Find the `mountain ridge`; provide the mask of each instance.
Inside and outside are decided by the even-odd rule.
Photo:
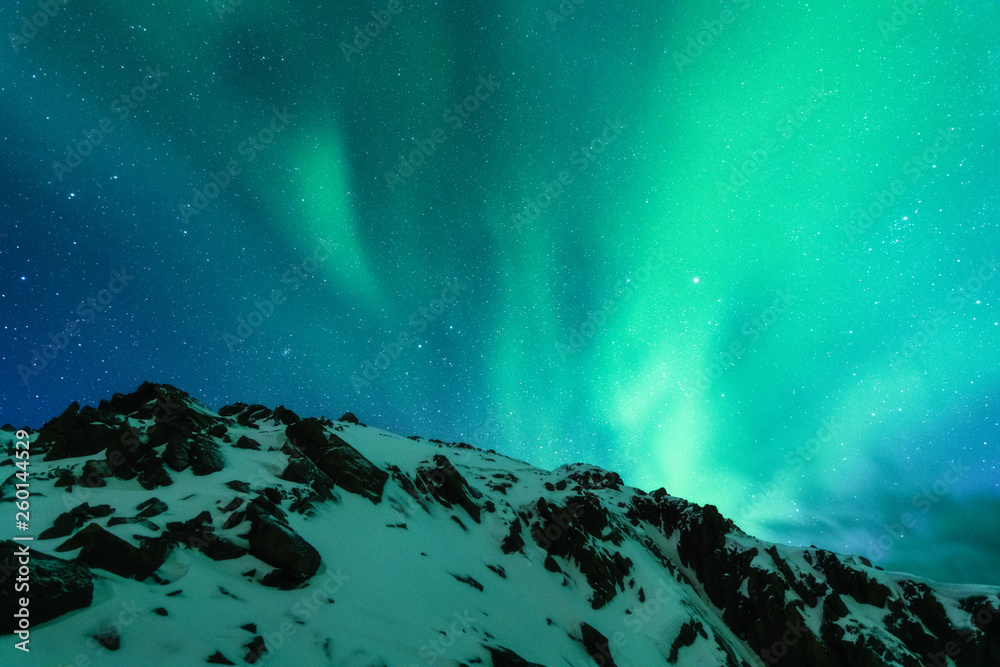
[[[174,386],[146,383],[130,394],[117,394],[93,408],[73,404],[38,430],[3,428],[1,466],[16,465],[18,438],[29,440],[32,515],[42,528],[30,546],[33,560],[30,637],[32,651],[68,663],[82,655],[108,665],[135,663],[150,636],[160,655],[177,655],[178,664],[252,664],[256,662],[362,665],[623,665],[670,664],[741,665],[1000,665],[1000,587],[943,584],[874,567],[865,558],[767,543],[747,535],[713,506],[625,486],[619,475],[581,462],[546,471],[490,450],[414,436],[403,438],[363,424],[349,412],[339,419],[301,418],[287,408],[238,403],[213,411]],[[0,542],[0,578],[10,578],[9,565],[24,543]],[[0,485],[0,506],[13,515],[17,470]],[[113,600],[125,596],[133,600],[128,623],[115,621]],[[7,582],[0,591],[3,608],[17,608]],[[18,630],[13,614],[5,614],[4,634]]]

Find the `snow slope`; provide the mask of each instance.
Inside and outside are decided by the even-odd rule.
[[[206,663],[417,667],[427,665],[758,665],[771,664],[1000,665],[1000,587],[946,586],[870,567],[859,558],[765,543],[744,534],[710,507],[623,486],[617,475],[580,463],[547,472],[493,452],[416,437],[405,438],[357,423],[348,413],[340,421],[302,420],[289,411],[237,404],[215,413],[171,386],[146,384],[95,409],[72,409],[30,436],[31,551],[82,563],[92,576],[92,602],[30,626],[30,654],[16,649],[17,634],[4,638],[2,664],[75,665],[194,665]],[[14,526],[14,432],[3,430],[0,505],[2,526]],[[116,464],[111,441],[124,442],[126,428],[134,429],[140,457]],[[302,561],[301,539],[319,553],[318,568]],[[5,611],[13,608],[9,568],[0,595]],[[151,562],[151,575],[127,574],[131,563]],[[57,523],[68,533],[45,540],[38,535]],[[84,546],[56,551],[73,538]],[[120,539],[108,541],[92,524]]]

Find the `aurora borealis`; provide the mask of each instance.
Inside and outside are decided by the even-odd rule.
[[[1,422],[39,427],[73,401],[91,404],[148,380],[173,384],[214,408],[237,401],[286,406],[302,415],[355,413],[363,422],[394,432],[470,442],[548,468],[580,460],[620,472],[628,484],[711,504],[757,538],[865,555],[878,564],[947,582],[1000,582],[1000,485],[997,269],[1000,156],[1000,54],[994,41],[1000,7],[979,2],[852,3],[851,7],[769,2],[630,4],[572,0],[490,6],[455,2],[310,3],[242,1],[62,3],[3,3],[0,157]]]

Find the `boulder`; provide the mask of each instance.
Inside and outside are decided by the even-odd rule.
[[[259,442],[246,436],[240,436],[233,446],[241,449],[256,450],[260,450],[261,446]]]
[[[91,523],[55,549],[59,552],[81,549],[75,560],[90,567],[103,569],[123,577],[132,578],[142,581],[150,575],[163,564],[167,553],[154,553],[150,550],[144,550],[134,546],[102,528],[95,523]]]
[[[61,514],[54,520],[53,525],[39,534],[38,539],[43,540],[64,537],[85,524],[92,518],[103,517],[110,514],[115,510],[107,505],[91,507],[85,502],[70,510]]]
[[[297,447],[325,473],[334,484],[349,492],[366,497],[376,504],[380,501],[388,473],[377,467],[337,435],[327,434],[323,424],[318,419],[308,418],[286,427],[286,435],[293,446]]]
[[[250,554],[264,562],[277,568],[286,569],[308,578],[315,574],[321,562],[320,554],[316,549],[288,526],[271,515],[258,510],[254,503],[248,506],[248,515],[251,520],[251,527],[248,538],[250,543]]]
[[[93,574],[81,564],[52,556],[30,549],[31,569],[29,614],[32,626],[54,619],[69,612],[89,606],[93,598]],[[10,634],[17,630],[13,616],[16,599],[22,595],[15,592],[12,581],[7,581],[0,588],[0,608],[5,612],[0,619],[0,634]],[[16,563],[26,545],[9,540],[0,542],[0,564]]]
[[[603,634],[584,621],[581,625],[582,642],[586,651],[597,664],[606,667],[618,667],[611,655],[608,640]]]
[[[438,454],[433,457],[434,465],[418,467],[415,485],[417,489],[423,493],[431,496],[446,507],[458,506],[463,508],[476,523],[480,521],[481,509],[476,501],[482,496],[467,483],[451,462],[443,455]]]

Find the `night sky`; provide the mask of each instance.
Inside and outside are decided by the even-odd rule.
[[[612,3],[587,0],[536,3],[239,1],[58,3],[3,2],[0,71],[0,422],[39,427],[73,401],[89,405],[148,380],[176,385],[213,408],[239,401],[335,418],[349,409],[372,427],[488,447],[547,469],[579,460],[620,472],[628,484],[711,504],[757,538],[865,555],[882,566],[945,581],[1000,583],[998,224],[1000,160],[1000,6],[976,1],[822,3]]]

